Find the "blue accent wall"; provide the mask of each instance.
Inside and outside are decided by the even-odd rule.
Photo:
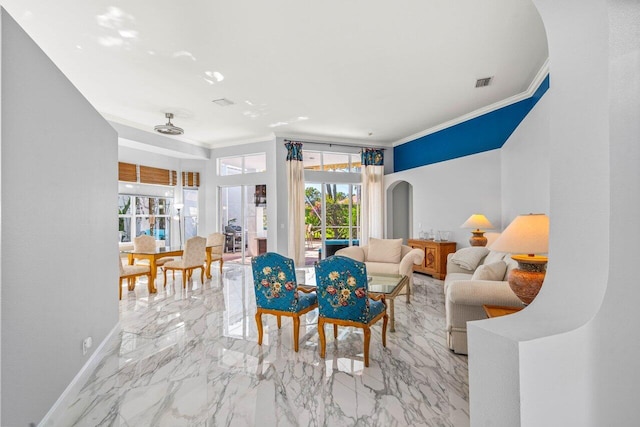
[[[549,75],[547,75],[534,94],[529,98],[453,126],[394,147],[394,172],[397,172],[431,164],[501,148],[516,128],[547,90],[549,86]]]

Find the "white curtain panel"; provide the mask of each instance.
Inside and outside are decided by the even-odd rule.
[[[369,238],[383,238],[384,228],[383,216],[384,212],[383,208],[384,204],[384,190],[383,186],[384,172],[384,166],[373,166],[362,166],[362,199],[361,203],[362,225],[360,240],[360,245],[363,246],[368,243]]]
[[[288,160],[287,163],[288,205],[288,218],[289,222],[288,237],[288,257],[294,260],[295,266],[305,266],[305,260],[305,192],[304,167],[300,152],[299,160]]]

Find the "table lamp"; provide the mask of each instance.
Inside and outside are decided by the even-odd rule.
[[[484,231],[480,228],[489,229],[494,228],[488,219],[482,214],[473,214],[459,227],[461,228],[476,229],[472,231],[472,236],[469,240],[470,246],[486,246],[487,242],[487,238],[484,235]]]
[[[529,214],[516,217],[490,247],[491,250],[499,252],[516,253],[510,257],[518,262],[518,268],[512,270],[508,277],[508,281],[511,289],[525,305],[531,303],[537,295],[543,283],[545,275],[548,258],[536,254],[546,254],[548,250],[549,218],[544,214]]]

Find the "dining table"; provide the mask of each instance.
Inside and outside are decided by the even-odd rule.
[[[133,265],[136,259],[144,259],[149,260],[150,269],[151,271],[151,283],[149,287],[149,293],[156,293],[155,281],[157,276],[157,260],[166,257],[179,257],[183,255],[184,250],[184,246],[165,246],[163,247],[157,247],[154,252],[144,252],[132,250],[127,250],[122,252],[123,254],[127,254],[129,265]],[[205,261],[206,263],[205,270],[208,279],[212,277],[210,270],[211,269],[213,249],[216,247],[220,247],[223,245],[212,245],[210,246],[206,246],[206,254]]]

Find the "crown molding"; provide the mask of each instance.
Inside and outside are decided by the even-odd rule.
[[[549,58],[547,58],[542,66],[539,70],[526,91],[489,105],[464,115],[430,128],[418,133],[403,138],[392,143],[393,147],[409,142],[445,129],[489,113],[508,106],[529,98],[533,96],[536,91],[549,73]]]

